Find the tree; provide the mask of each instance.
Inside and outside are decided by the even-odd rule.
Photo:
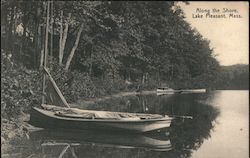
[[[68,13],[68,16],[65,23],[65,27],[63,31],[63,27],[62,21],[63,17],[63,9],[61,12],[61,19],[60,30],[60,34],[59,49],[59,65],[63,66],[62,65],[63,57],[65,49],[65,46],[67,38],[69,26],[71,18],[71,13]]]
[[[66,71],[68,71],[70,64],[74,55],[76,49],[79,43],[80,38],[83,28],[83,24],[81,24],[78,32],[77,35],[75,43],[69,55],[65,68]]]

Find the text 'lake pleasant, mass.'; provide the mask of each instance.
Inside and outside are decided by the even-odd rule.
[[[196,8],[195,13],[192,13],[192,18],[196,19],[209,18],[213,19],[213,18],[215,19],[219,18],[223,19],[227,18],[232,19],[238,18],[242,18],[242,15],[240,15],[237,9],[224,8],[220,9],[216,8],[209,9],[203,8]]]

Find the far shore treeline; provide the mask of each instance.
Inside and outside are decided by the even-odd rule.
[[[175,89],[190,88],[227,89],[248,89],[248,75],[249,69],[248,65],[239,65],[228,67],[220,66],[210,45],[209,40],[205,38],[185,20],[185,15],[176,2],[156,1],[133,1],[55,1],[51,2],[43,1],[13,1],[1,0],[1,63],[2,71],[1,75],[3,100],[4,106],[14,103],[17,94],[23,94],[19,97],[32,97],[36,102],[40,102],[41,95],[42,71],[46,41],[48,45],[48,67],[62,92],[70,102],[82,98],[89,98],[112,94],[120,91],[149,90],[154,90],[160,86],[168,86]],[[46,23],[48,23],[48,35],[46,38]]]
[[[238,65],[222,66],[221,66],[219,75],[217,78],[215,86],[217,90],[249,90],[249,65],[241,64],[236,64]]]

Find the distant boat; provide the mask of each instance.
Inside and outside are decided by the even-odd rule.
[[[180,90],[175,90],[171,88],[167,87],[159,87],[158,89],[157,87],[156,93],[157,91],[157,95],[166,94],[173,94],[183,92]]]
[[[185,89],[181,90],[181,93],[206,93],[207,92],[206,89]]]
[[[157,88],[157,95],[171,94],[175,94],[182,93],[180,94],[191,93],[205,93],[207,92],[206,89],[183,89],[175,90],[171,88],[167,87],[160,87],[162,88]]]
[[[40,108],[34,106],[31,110],[29,123],[34,126],[47,129],[68,129],[83,130],[87,129],[94,130],[122,131],[136,132],[138,133],[143,132],[147,132],[169,127],[173,118],[166,115],[154,114],[125,113],[120,112],[100,111],[88,110],[84,110],[76,108],[71,108],[60,91],[55,82],[51,76],[46,68],[44,68],[48,78],[47,97],[46,99],[54,105],[42,104]],[[64,105],[65,107],[61,107]]]

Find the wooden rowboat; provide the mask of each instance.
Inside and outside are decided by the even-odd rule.
[[[130,113],[110,112],[104,111],[82,110],[75,108],[62,108],[54,106],[48,105],[43,105],[42,108],[33,107],[31,111],[30,119],[29,123],[34,126],[47,129],[56,129],[58,128],[63,129],[67,129],[86,130],[84,129],[93,130],[101,130],[134,132],[138,133],[143,132],[147,132],[169,127],[171,123],[172,118],[167,116],[163,116],[158,114],[146,114]],[[69,114],[67,110],[80,111],[79,113],[74,113]],[[65,109],[67,113],[61,110]],[[54,107],[55,109],[50,109]]]

